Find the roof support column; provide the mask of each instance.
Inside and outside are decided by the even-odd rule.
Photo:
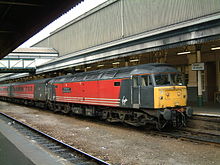
[[[201,70],[198,70],[197,73],[197,83],[198,91],[197,102],[197,106],[201,107],[203,105],[203,101],[202,88],[202,79]],[[197,52],[196,50],[197,56],[197,63],[200,63],[201,61],[201,50],[198,46],[197,48]]]

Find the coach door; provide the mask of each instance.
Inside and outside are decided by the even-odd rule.
[[[47,89],[46,94],[47,92],[47,98],[51,101],[55,101],[55,97],[56,95],[55,90],[56,86],[52,84],[47,84]]]
[[[139,76],[133,76],[132,79],[132,88],[131,92],[132,106],[134,108],[139,108],[140,106],[140,81]]]

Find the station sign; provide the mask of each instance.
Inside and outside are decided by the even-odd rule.
[[[205,69],[205,67],[204,63],[196,63],[192,64],[192,70],[195,71],[200,71]]]

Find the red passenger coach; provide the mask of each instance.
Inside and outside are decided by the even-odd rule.
[[[9,92],[10,86],[5,85],[1,85],[3,86],[0,86],[0,96],[9,97],[10,95],[10,90]]]
[[[121,83],[121,79],[112,79],[114,80],[109,80],[89,81],[76,82],[62,83],[55,83],[56,101],[61,102],[78,103],[82,104],[95,105],[109,106],[113,106],[115,107],[120,105],[120,88],[119,84]]]
[[[16,98],[25,99],[29,99],[33,100],[34,98],[34,84],[15,84],[17,85],[12,85],[12,90],[11,88],[12,92],[11,90],[12,97]]]

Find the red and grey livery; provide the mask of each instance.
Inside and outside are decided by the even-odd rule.
[[[139,125],[144,125],[147,123],[155,123],[159,129],[163,128],[166,124],[171,124],[177,127],[181,126],[185,124],[185,118],[191,116],[192,112],[192,109],[186,106],[186,87],[182,84],[179,72],[174,68],[166,64],[146,64],[142,65],[120,68],[100,70],[81,73],[77,73],[72,75],[26,82],[21,82],[17,83],[0,85],[0,97],[5,100],[48,108],[53,111],[61,111],[65,113],[72,113],[81,114],[89,116],[95,116],[114,122],[123,122],[138,126]]]

